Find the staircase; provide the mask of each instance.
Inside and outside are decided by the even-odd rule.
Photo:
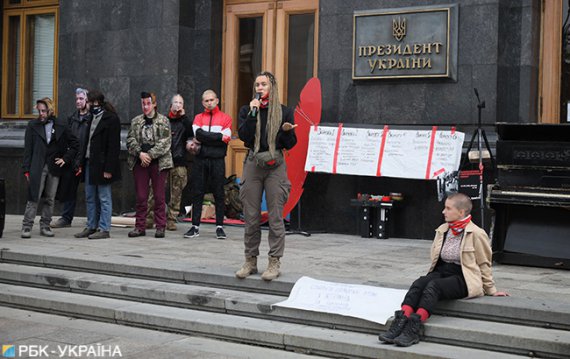
[[[18,251],[2,249],[0,253],[0,305],[184,334],[208,337],[275,348],[309,354],[343,358],[509,358],[524,356],[550,358],[570,358],[570,304],[517,298],[482,298],[441,303],[435,315],[425,324],[422,342],[407,349],[379,343],[377,336],[385,327],[375,323],[337,315],[277,307],[271,305],[285,299],[294,283],[283,278],[267,283],[255,276],[242,280],[235,279],[231,270],[220,268],[193,267],[155,260],[150,261],[137,257],[88,255],[79,251],[44,253],[40,251]]]

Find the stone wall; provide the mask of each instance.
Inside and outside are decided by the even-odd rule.
[[[74,91],[75,87],[98,88],[103,92],[108,100],[114,104],[123,123],[129,123],[130,119],[140,113],[140,91],[156,92],[160,112],[167,113],[172,95],[179,93],[186,99],[186,112],[191,116],[201,110],[200,95],[204,88],[219,90],[221,83],[221,54],[222,0],[201,0],[195,1],[165,0],[123,0],[109,1],[95,0],[89,2],[89,9],[85,8],[86,2],[79,0],[60,2],[58,102],[60,116],[66,116],[74,110]]]
[[[540,6],[538,0],[512,1],[486,0],[464,0],[452,2],[459,5],[458,62],[457,80],[437,79],[352,80],[353,11],[448,4],[444,1],[382,0],[365,0],[354,2],[339,0],[328,0],[320,2],[319,45],[319,77],[322,83],[323,99],[322,122],[353,124],[429,126],[434,125],[456,125],[459,130],[466,132],[468,142],[477,123],[477,104],[473,88],[477,88],[481,97],[487,103],[481,120],[488,133],[492,131],[496,121],[520,122],[536,122]],[[394,236],[432,239],[434,227],[442,221],[442,204],[438,202],[435,182],[413,180],[320,174],[309,174],[302,201],[302,222],[304,229],[346,233],[356,233],[357,210],[348,205],[358,192],[379,194],[393,192],[403,192],[406,201],[394,213]],[[478,220],[477,207],[473,216]]]

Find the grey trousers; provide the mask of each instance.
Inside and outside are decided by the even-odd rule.
[[[244,236],[245,252],[245,256],[250,256],[257,257],[259,254],[259,247],[261,240],[261,207],[263,190],[265,190],[266,199],[269,218],[269,232],[268,236],[269,246],[269,256],[278,257],[282,257],[284,252],[285,244],[285,227],[282,214],[284,205],[288,198],[290,192],[291,186],[287,176],[285,162],[274,169],[262,169],[256,166],[255,161],[250,153],[244,163],[241,188],[240,189],[240,198],[242,202],[245,222]]]
[[[55,202],[55,198],[59,182],[59,177],[49,174],[47,165],[45,165],[42,171],[41,176],[39,192],[38,191],[40,197],[38,202],[28,201],[26,205],[22,227],[30,229],[33,227],[34,221],[37,211],[39,202],[42,202],[42,209],[40,223],[40,228],[46,228],[50,226]]]

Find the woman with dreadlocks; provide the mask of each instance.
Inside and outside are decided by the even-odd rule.
[[[262,195],[265,190],[269,219],[269,260],[267,269],[262,273],[262,280],[271,281],[280,275],[280,259],[284,253],[285,230],[282,214],[284,206],[288,198],[291,185],[287,177],[286,168],[283,156],[283,150],[291,149],[296,143],[295,129],[293,111],[282,105],[279,100],[278,88],[274,75],[269,72],[261,72],[256,77],[254,84],[254,98],[249,104],[242,107],[239,113],[239,137],[249,150],[244,164],[240,197],[242,202],[245,222],[244,238],[245,250],[245,262],[241,269],[236,272],[236,277],[242,279],[258,272],[257,267],[257,259],[261,237],[261,209]]]

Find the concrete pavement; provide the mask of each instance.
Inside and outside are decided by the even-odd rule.
[[[115,324],[98,322],[24,310],[4,307],[0,307],[0,345],[29,345],[46,346],[49,357],[59,357],[59,348],[66,348],[68,354],[79,353],[79,346],[110,348],[115,355],[107,355],[103,357],[150,359],[155,358],[170,359],[188,358],[215,359],[242,359],[249,358],[264,359],[268,358],[283,359],[294,359],[313,358],[311,356],[275,349],[233,343],[224,341],[124,326]],[[18,358],[30,357],[26,355],[17,355]],[[122,356],[119,356],[115,348],[119,350]]]

